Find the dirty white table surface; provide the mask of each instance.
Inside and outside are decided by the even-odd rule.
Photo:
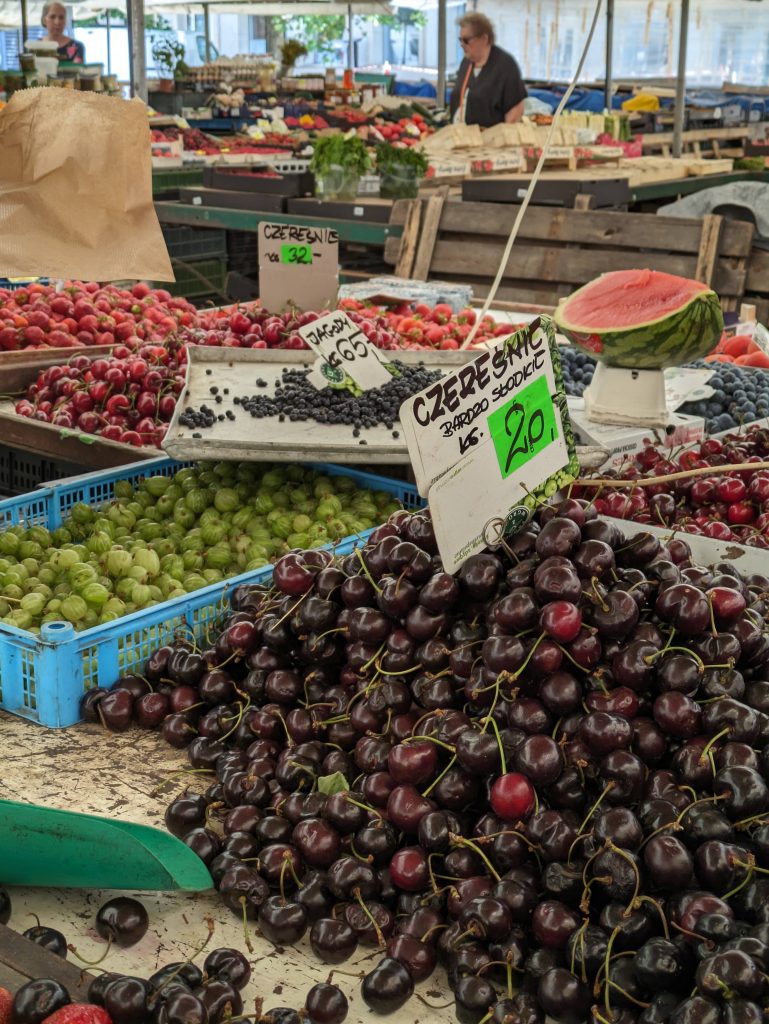
[[[157,734],[133,728],[124,734],[111,734],[94,725],[82,725],[63,730],[48,730],[0,711],[0,747],[3,771],[3,798],[152,825],[162,829],[165,806],[189,784],[195,790],[194,777],[177,774],[188,765],[184,754],[165,745]],[[241,920],[226,909],[213,890],[206,893],[123,893],[138,896],[148,910],[151,925],[145,937],[131,949],[112,948],[99,969],[147,977],[165,963],[187,959],[207,938],[207,917],[214,921],[214,933],[205,950],[228,945],[242,950],[252,962],[252,978],[244,992],[244,1014],[254,1014],[256,997],[262,997],[265,1010],[278,1006],[302,1007],[309,987],[327,978],[331,967],[315,959],[306,940],[279,953],[250,926],[254,953],[247,954]],[[20,932],[35,924],[32,912],[38,915],[42,923],[59,929],[87,960],[97,960],[105,947],[92,925],[98,906],[117,893],[101,890],[10,888],[13,909],[9,926]],[[440,968],[401,1010],[387,1018],[393,1024],[448,1024],[455,1021],[451,996]],[[332,980],[344,990],[350,1001],[348,1024],[363,1024],[373,1019],[360,995],[357,979],[336,973]],[[358,953],[339,968],[361,976],[374,967],[379,956],[376,950],[359,947]],[[205,952],[194,961],[202,966]],[[155,793],[165,783],[163,795]]]

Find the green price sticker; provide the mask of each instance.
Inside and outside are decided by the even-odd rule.
[[[488,417],[488,427],[495,449],[502,478],[506,479],[557,439],[558,428],[547,377],[543,374]]]
[[[311,265],[313,262],[313,255],[311,245],[281,244],[280,261],[284,264],[292,264]]]

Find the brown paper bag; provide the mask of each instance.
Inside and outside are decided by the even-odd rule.
[[[143,278],[162,281],[175,280],[152,200],[151,154],[146,107],[140,102],[53,88],[18,90],[0,113],[0,277],[44,276],[53,278],[104,281]]]

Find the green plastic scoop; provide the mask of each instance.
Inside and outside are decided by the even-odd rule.
[[[0,884],[48,887],[202,891],[212,887],[212,880],[202,861],[182,842],[169,834],[148,826],[83,814],[0,800]]]

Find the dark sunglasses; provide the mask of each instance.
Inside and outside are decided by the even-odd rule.
[[[466,37],[460,36],[459,41],[461,45],[468,45],[470,41],[477,37],[473,35],[473,36]]]

